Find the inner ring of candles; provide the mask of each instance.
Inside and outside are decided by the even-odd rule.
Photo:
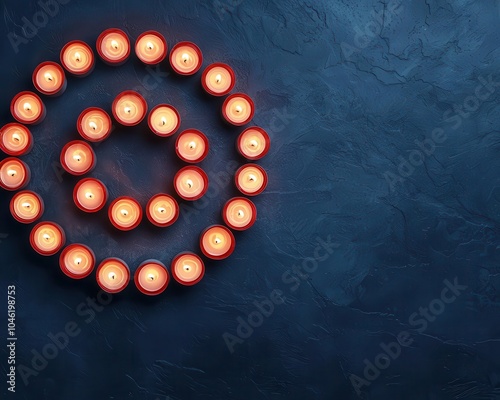
[[[203,235],[202,241],[203,247],[208,254],[217,257],[222,256],[229,252],[231,249],[233,242],[232,238],[228,230],[223,228],[222,226],[217,226],[208,229]]]
[[[180,124],[180,118],[178,112],[172,106],[168,105],[158,105],[151,111],[148,122],[150,127],[153,132],[162,136],[167,136],[173,134],[177,129]]]
[[[130,44],[127,36],[123,34],[116,32],[110,32],[103,37],[101,42],[100,49],[103,55],[107,58],[112,61],[119,61],[126,57],[130,50]]]
[[[176,259],[173,267],[175,271],[175,276],[183,282],[190,283],[198,280],[204,271],[203,263],[201,259],[194,254],[190,253],[181,255]]]
[[[94,58],[93,53],[91,49],[86,43],[78,41],[74,41],[67,44],[63,49],[61,53],[61,61],[65,68],[72,73],[76,74],[80,74],[88,72],[92,66],[94,62]]]
[[[135,226],[139,221],[141,217],[141,209],[139,204],[134,200],[126,198],[127,199],[117,199],[111,207],[111,213],[113,221],[121,228],[131,228]]]
[[[64,249],[61,255],[62,267],[74,278],[82,278],[88,276],[93,269],[95,264],[95,257],[92,251],[86,246],[78,244],[73,244]]]
[[[78,128],[83,133],[85,138],[89,140],[102,140],[108,136],[110,132],[111,128],[111,123],[109,115],[103,110],[96,108],[90,108],[83,112],[79,119],[80,120]]]
[[[154,33],[146,33],[139,37],[136,43],[136,53],[139,59],[144,62],[154,63],[162,61],[166,54],[166,44],[158,34]]]
[[[160,224],[166,224],[172,221],[176,216],[178,211],[177,204],[173,198],[167,195],[157,195],[151,199],[149,206],[149,210],[150,214],[154,221]]]

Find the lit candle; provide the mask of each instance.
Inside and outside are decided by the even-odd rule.
[[[94,70],[95,60],[93,52],[90,46],[83,41],[75,40],[66,44],[61,51],[60,56],[61,63],[66,70],[72,75],[80,77],[84,77],[88,75]]]
[[[135,50],[136,54],[141,61],[146,64],[150,65],[154,65],[159,63],[165,59],[167,52],[167,43],[164,37],[159,33],[155,31],[148,31],[141,34],[137,39],[135,45]]]
[[[189,252],[184,252],[177,255],[173,260],[171,264],[171,272],[174,279],[179,283],[186,286],[191,286],[200,282],[204,275],[205,271],[205,267],[201,258],[196,254]]]
[[[250,196],[255,196],[263,192],[267,186],[268,178],[266,173],[264,169],[258,165],[254,164],[246,164],[238,169],[235,175],[235,182],[238,189],[244,194]]]
[[[137,227],[140,223],[142,219],[142,209],[139,203],[134,198],[124,196],[118,198],[113,201],[109,208],[108,215],[111,222],[117,229],[124,231],[128,231]]]
[[[121,65],[127,60],[130,54],[130,42],[126,33],[121,30],[115,28],[111,28],[101,33],[97,40],[97,44],[96,45],[98,54],[102,58],[104,62],[110,65]]]
[[[88,246],[81,244],[72,244],[65,247],[60,256],[59,262],[60,268],[64,274],[73,279],[83,279],[91,274],[95,266],[95,254]]]
[[[69,173],[76,176],[84,175],[89,172],[95,167],[96,161],[95,153],[89,144],[83,141],[77,140],[68,143],[64,146],[61,152],[60,161],[63,168]]]
[[[237,126],[241,126],[246,124],[250,122],[253,117],[254,113],[254,104],[251,98],[245,94],[241,93],[237,93],[227,97],[223,104],[222,109],[222,113],[225,120],[231,124]]]
[[[229,200],[225,205],[223,209],[223,218],[226,225],[235,230],[241,231],[250,228],[255,222],[257,215],[257,209],[253,202],[246,198],[240,197],[236,197]]]
[[[171,66],[175,72],[181,75],[192,75],[199,71],[202,65],[203,59],[202,53],[198,46],[190,42],[180,42],[174,46],[170,54],[170,62]]]
[[[118,94],[113,102],[112,109],[114,118],[121,124],[125,126],[133,126],[138,124],[145,118],[147,111],[147,104],[145,99],[138,93],[134,91],[128,90]]]
[[[201,131],[194,129],[187,129],[179,135],[176,141],[176,152],[179,158],[188,163],[197,163],[202,161],[207,156],[209,149],[209,143],[207,138]]]
[[[16,191],[25,187],[28,183],[30,179],[31,174],[28,165],[19,159],[12,157],[8,157],[0,162],[0,187],[6,190],[12,191]]]
[[[161,294],[167,287],[170,279],[168,272],[164,264],[156,260],[147,260],[140,265],[136,271],[134,277],[134,281],[138,289],[144,294],[153,296]]]
[[[32,79],[35,88],[41,93],[47,95],[60,95],[66,90],[67,82],[63,68],[57,63],[47,61],[49,62],[43,62],[37,66],[33,74]]]
[[[269,136],[265,130],[259,127],[254,126],[246,129],[239,136],[237,140],[237,148],[241,155],[247,159],[251,160],[255,160],[263,158],[268,152],[270,148],[270,140]]]
[[[159,136],[163,137],[167,137],[173,135],[178,129],[180,125],[181,121],[180,116],[178,112],[173,106],[165,104],[160,104],[152,109],[149,115],[148,122],[150,128],[152,132]]]
[[[0,148],[5,153],[12,156],[19,156],[27,154],[33,148],[33,138],[31,133],[27,127],[18,123],[8,123],[0,129]]]
[[[178,219],[179,213],[179,208],[178,204],[174,198],[170,195],[161,193],[153,196],[149,201],[146,207],[146,213],[148,218],[151,223],[157,226],[162,227],[166,227],[171,225]]]
[[[32,230],[30,236],[30,244],[35,251],[41,255],[46,256],[51,256],[57,253],[64,245],[66,240],[64,231],[61,226],[53,222],[39,222]]]
[[[208,66],[204,71],[202,75],[202,85],[207,93],[216,96],[223,96],[229,93],[234,88],[235,82],[235,73],[229,65],[221,63],[215,63]]]
[[[203,231],[200,237],[200,246],[203,253],[206,257],[216,260],[224,259],[230,256],[234,250],[235,246],[235,239],[231,231],[223,225],[212,225]]]
[[[111,134],[112,126],[111,117],[103,109],[95,107],[89,107],[80,114],[77,121],[77,129],[80,135],[85,139],[92,142],[99,142],[105,140]]]
[[[41,197],[37,193],[30,191],[22,191],[15,194],[10,203],[10,210],[13,217],[20,223],[29,224],[34,222],[42,216],[44,211],[44,203]]]
[[[174,178],[174,186],[177,193],[182,199],[192,201],[200,199],[206,192],[208,188],[208,177],[204,171],[200,168],[195,166],[191,167],[187,166],[178,171]]]
[[[96,276],[98,285],[106,292],[114,294],[120,292],[128,285],[130,278],[130,271],[127,264],[122,260],[118,258],[107,258],[101,262],[97,269]]]
[[[108,198],[108,192],[104,183],[97,179],[91,178],[84,178],[77,183],[73,192],[73,199],[77,207],[82,211],[90,213],[97,212],[104,207]]]
[[[12,116],[19,122],[23,124],[37,124],[43,121],[46,114],[46,110],[42,101],[38,95],[32,92],[24,91],[17,94],[13,99],[10,106]]]

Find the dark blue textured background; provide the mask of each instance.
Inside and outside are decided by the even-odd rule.
[[[10,123],[9,102],[18,91],[32,89],[31,72],[41,60],[58,60],[60,48],[69,40],[82,39],[93,45],[99,33],[110,26],[124,29],[133,40],[144,30],[155,29],[164,34],[170,46],[184,39],[198,43],[207,63],[220,61],[232,64],[237,76],[236,90],[248,93],[257,103],[255,122],[269,131],[273,148],[261,164],[269,171],[269,189],[255,200],[260,215],[252,230],[238,234],[236,251],[227,261],[207,263],[206,278],[196,287],[183,289],[173,283],[160,298],[144,298],[131,284],[87,324],[76,308],[99,291],[93,277],[77,283],[61,275],[56,257],[42,258],[32,251],[28,242],[30,227],[16,224],[7,209],[12,193],[0,192],[0,297],[5,298],[8,284],[17,286],[17,364],[30,366],[33,353],[49,343],[48,334],[60,332],[68,322],[75,320],[82,332],[25,387],[19,374],[15,396],[0,387],[10,398],[59,400],[118,399],[357,399],[350,374],[363,375],[364,359],[373,360],[381,351],[379,344],[394,341],[399,331],[410,330],[414,341],[371,385],[363,387],[364,399],[500,399],[499,248],[500,196],[499,86],[467,112],[463,103],[490,74],[499,82],[500,5],[498,1],[408,1],[392,12],[390,2],[329,0],[313,1],[244,0],[196,1],[70,1],[15,54],[7,36],[10,31],[22,35],[22,16],[31,19],[40,8],[35,1],[4,0],[0,37],[0,123]],[[198,235],[206,225],[221,222],[220,206],[236,192],[232,186],[212,190],[218,194],[167,230],[153,229],[146,221],[135,231],[121,234],[112,229],[104,214],[84,215],[72,204],[71,193],[77,179],[55,173],[60,150],[67,141],[78,138],[75,127],[77,115],[89,105],[110,109],[112,99],[122,90],[140,87],[150,72],[133,57],[123,66],[114,69],[98,60],[94,74],[82,80],[69,78],[67,91],[61,98],[44,98],[48,111],[46,120],[32,130],[37,144],[25,159],[33,171],[29,188],[42,194],[47,206],[44,218],[63,224],[70,242],[90,244],[99,260],[114,255],[128,262],[132,271],[146,258],[157,258],[168,264],[177,251],[197,250]],[[175,158],[174,139],[156,139],[143,124],[135,128],[116,128],[109,140],[96,147],[98,165],[92,175],[105,181],[112,197],[131,194],[144,204],[153,193],[172,190],[172,176],[182,164]],[[199,74],[191,78],[168,75],[144,92],[150,108],[161,102],[173,103],[182,114],[182,128],[194,127],[208,133],[212,150],[201,166],[213,174],[224,172],[231,159],[241,163],[233,144],[241,129],[229,128],[220,121],[220,100],[202,94]],[[287,300],[231,354],[222,337],[224,331],[236,335],[238,316],[245,319],[272,290],[281,290]],[[468,287],[423,333],[408,324],[410,315],[440,295],[444,279],[455,280]],[[411,174],[391,189],[384,172],[398,173],[398,168],[437,127],[446,131],[446,138]],[[336,242],[335,251],[310,274],[295,269],[314,254],[318,239],[329,241]],[[288,271],[295,271],[301,286],[282,279]],[[2,310],[0,339],[6,336],[6,308]],[[368,39],[355,32],[371,28],[378,34]],[[7,369],[5,349],[2,345],[2,373]],[[163,62],[161,74],[171,71]]]

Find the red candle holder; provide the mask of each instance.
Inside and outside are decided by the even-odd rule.
[[[135,53],[142,62],[148,65],[155,65],[163,61],[166,57],[168,48],[167,43],[163,35],[156,31],[151,30],[143,33],[137,38],[135,45]]]
[[[234,197],[225,204],[222,214],[225,224],[233,230],[241,231],[249,229],[255,223],[257,216],[257,210],[255,204],[249,199],[242,197]]]
[[[143,212],[141,206],[133,197],[123,196],[114,200],[111,204],[108,210],[108,217],[113,226],[118,229],[124,231],[129,231],[134,229],[142,222]]]
[[[145,295],[154,296],[158,295],[165,291],[170,281],[169,273],[164,264],[156,260],[147,260],[139,266],[134,275],[134,282],[139,291]]]
[[[89,75],[93,71],[95,64],[95,59],[94,54],[90,46],[86,43],[79,40],[68,42],[62,49],[60,55],[60,60],[62,65],[66,70],[70,74],[77,77],[84,77]]]
[[[148,107],[145,99],[138,93],[131,90],[127,90],[117,95],[112,105],[112,112],[116,121],[125,126],[135,126],[142,122],[146,115]]]
[[[33,146],[33,137],[29,129],[23,125],[18,123],[8,123],[0,129],[0,149],[5,153],[11,156],[15,156],[16,157],[24,155],[30,152]]]
[[[244,157],[249,160],[257,160],[263,158],[268,152],[270,148],[270,138],[265,130],[257,126],[253,126],[246,129],[240,134],[237,140],[237,148],[240,154]]]
[[[102,32],[98,37],[96,45],[97,51],[102,60],[108,65],[117,66],[121,65],[126,62],[130,55],[131,49],[129,38],[125,32],[116,28],[111,28]]]
[[[81,210],[88,213],[94,213],[100,211],[106,204],[108,197],[108,190],[102,181],[94,178],[84,178],[77,183],[73,191],[73,199],[76,206]]]
[[[27,190],[16,193],[12,199],[9,206],[12,216],[19,222],[25,224],[30,224],[40,219],[44,212],[44,202],[40,195],[32,191]]]
[[[245,195],[250,196],[254,196],[258,195],[264,191],[267,186],[268,180],[268,176],[264,169],[260,166],[256,164],[249,164],[244,165],[237,170],[235,176],[235,183],[239,191]],[[258,182],[258,185],[255,183],[252,182]]]
[[[236,93],[227,97],[224,102],[222,108],[222,114],[225,120],[230,124],[236,126],[242,126],[247,124],[251,121],[253,117],[255,112],[255,108],[253,100],[247,95],[242,93]]]
[[[234,235],[228,228],[222,225],[212,225],[205,229],[200,236],[200,247],[203,254],[207,257],[214,260],[221,260],[227,258],[233,253],[236,244]]]
[[[60,162],[65,171],[76,176],[82,176],[93,170],[96,164],[96,156],[91,146],[86,142],[79,140],[68,142],[62,149],[60,157]]]
[[[195,166],[188,166],[180,169],[176,174],[174,178],[174,187],[178,195],[184,200],[193,201],[200,199],[205,194],[208,189],[208,185],[209,183],[207,174],[200,168]]]
[[[28,91],[22,91],[14,97],[10,105],[10,111],[15,120],[26,125],[35,125],[42,122],[46,115],[46,109],[40,97],[36,93]]]
[[[96,107],[89,107],[80,114],[77,121],[77,129],[80,135],[85,139],[92,142],[100,142],[106,139],[110,136],[112,129],[112,123],[111,118],[107,112],[100,108]]]
[[[172,48],[170,55],[170,64],[173,70],[178,74],[186,76],[196,74],[200,69],[203,62],[203,56],[199,47],[195,43],[185,41],[177,44]]]
[[[19,159],[14,157],[8,157],[0,162],[0,187],[6,190],[11,191],[16,191],[21,189],[25,187],[30,181],[31,173],[29,166],[25,163]]]
[[[66,240],[65,232],[61,226],[53,222],[41,222],[34,226],[30,234],[30,243],[33,249],[39,254],[43,256],[52,256],[59,252],[64,245]]]
[[[234,71],[229,65],[222,63],[213,63],[204,70],[201,81],[204,89],[207,93],[216,96],[224,96],[231,92],[235,85],[236,81]]]
[[[98,267],[96,273],[96,279],[100,288],[106,292],[113,294],[121,292],[129,284],[130,278],[130,271],[128,266],[122,259],[111,257],[102,261]]]
[[[190,163],[197,163],[205,159],[209,151],[209,142],[207,137],[201,131],[194,129],[186,129],[177,137],[176,144],[176,152],[179,158],[184,161]]]
[[[67,82],[63,68],[58,63],[47,61],[38,65],[34,71],[32,77],[33,84],[38,91],[43,94],[49,96],[59,96],[66,90]]]
[[[73,279],[82,279],[88,277],[94,269],[96,260],[94,252],[88,246],[81,244],[71,244],[64,248],[59,259],[59,265],[62,272],[67,276]]]
[[[173,106],[166,104],[161,104],[154,107],[151,111],[148,118],[148,125],[152,132],[161,137],[167,137],[171,136],[179,129],[181,122],[181,118],[177,110]]]
[[[171,264],[171,272],[174,279],[183,286],[192,286],[200,282],[204,276],[205,272],[205,266],[203,260],[199,256],[194,253],[188,252],[183,252],[176,255]]]
[[[161,193],[153,196],[148,202],[146,208],[146,214],[149,221],[153,224],[159,227],[167,227],[175,223],[179,216],[179,206],[176,200],[168,194]]]

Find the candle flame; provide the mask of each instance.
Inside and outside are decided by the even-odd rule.
[[[216,77],[216,83],[221,83],[222,79],[222,75],[221,74],[217,74]]]
[[[115,280],[116,276],[116,273],[115,272],[111,272],[108,274],[108,278],[112,280]]]
[[[132,110],[130,107],[125,107],[124,110],[127,114],[130,114]]]
[[[236,113],[240,113],[244,110],[243,109],[242,107],[238,105],[238,106],[235,107],[235,109]]]
[[[25,102],[27,103],[24,103],[23,107],[25,111],[31,111],[31,104],[29,102]]]
[[[121,209],[120,212],[121,215],[125,217],[128,216],[129,212],[125,209]]]
[[[246,215],[245,214],[243,210],[239,210],[237,214],[238,216],[238,217],[242,218]]]
[[[74,260],[76,265],[80,265],[82,262],[83,261],[81,257],[76,257],[78,258],[74,258],[76,259]]]
[[[116,40],[112,40],[111,43],[111,45],[116,51],[119,47],[119,45],[117,41]]]
[[[257,180],[257,177],[253,174],[249,174],[248,179],[249,181],[253,182]]]
[[[217,244],[220,244],[222,241],[219,237],[215,237],[214,241],[216,245]]]
[[[258,146],[258,142],[255,140],[251,140],[250,142],[250,146],[252,147],[256,147]]]
[[[17,171],[13,169],[9,169],[7,172],[9,176],[14,177],[17,175]]]
[[[78,62],[82,61],[81,60],[81,54],[78,52],[76,52],[75,55],[75,60]]]
[[[82,159],[82,158],[80,154],[75,154],[74,156],[73,154],[73,158],[76,162],[80,162]]]
[[[19,134],[18,133],[14,133],[12,136],[12,139],[17,142],[20,142],[21,140],[21,138]]]
[[[167,121],[168,120],[164,117],[161,117],[161,124],[162,126],[166,125]]]
[[[182,56],[182,61],[185,63],[187,63],[190,59],[191,58],[189,54],[187,53],[183,53]]]
[[[185,264],[183,266],[184,271],[188,272],[192,269],[191,268],[189,265]]]
[[[153,50],[154,48],[154,44],[152,42],[148,41],[146,45],[147,49],[149,50]]]
[[[155,276],[152,274],[148,274],[148,277],[147,277],[150,281],[154,281],[155,280]]]
[[[192,141],[189,143],[189,148],[191,149],[195,149],[196,147],[196,142]]]
[[[43,235],[43,239],[46,241],[48,241],[52,238],[51,237],[48,233],[44,233]]]
[[[167,210],[163,207],[158,207],[158,211],[161,213],[165,213],[166,211]]]
[[[86,191],[85,196],[87,199],[92,199],[94,198],[94,194],[91,192],[87,192]]]
[[[193,186],[193,181],[191,179],[187,179],[186,181],[186,185],[190,188],[194,187]]]
[[[47,72],[44,76],[46,80],[52,82],[53,80],[53,78],[51,74]]]
[[[90,122],[89,125],[91,129],[95,131],[97,128],[97,124],[94,122]]]
[[[31,208],[31,204],[28,202],[24,202],[23,204],[22,202],[22,207],[28,210],[32,209]]]

